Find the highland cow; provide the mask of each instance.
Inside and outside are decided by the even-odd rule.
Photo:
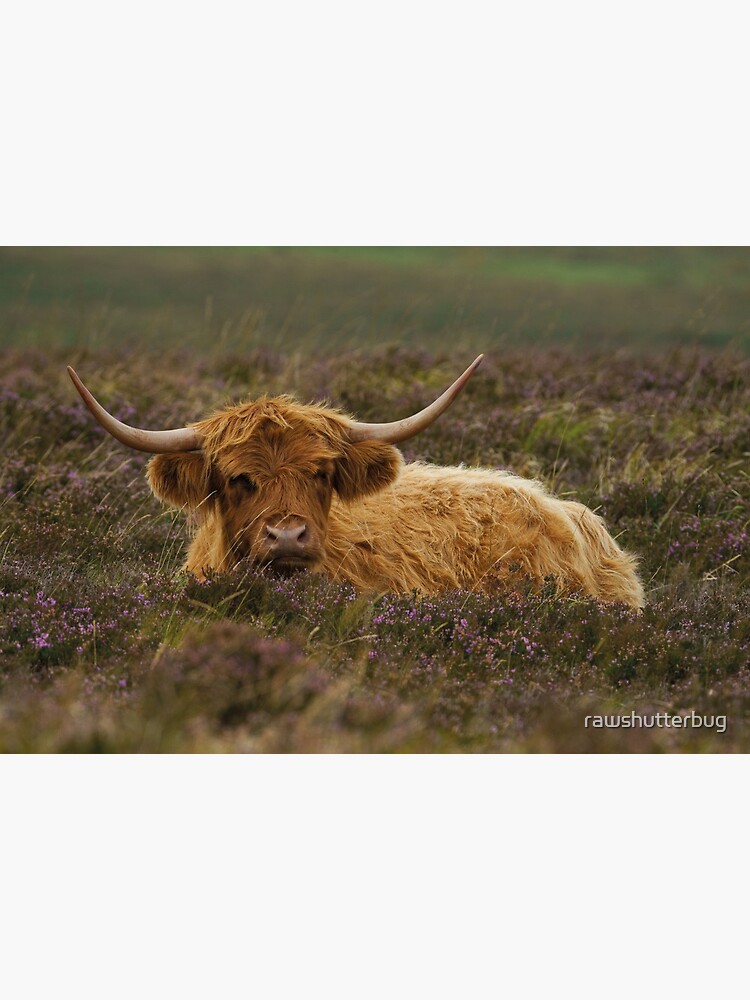
[[[152,432],[125,425],[102,408],[70,367],[69,374],[91,413],[112,436],[130,447],[153,454],[146,476],[156,497],[190,514],[197,529],[188,551],[186,569],[201,579],[227,570],[246,559],[285,571],[308,569],[348,581],[361,590],[434,593],[458,588],[495,594],[552,578],[561,593],[582,592],[603,601],[643,607],[644,597],[634,558],[619,547],[596,514],[580,503],[556,499],[540,483],[497,470],[405,463],[395,445],[427,428],[449,407],[481,362],[481,355],[434,403],[412,416],[386,424],[362,423],[326,405],[303,405],[284,395],[225,407],[188,427]]]

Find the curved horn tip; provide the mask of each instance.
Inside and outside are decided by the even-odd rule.
[[[67,365],[67,371],[69,376],[75,387],[85,402],[87,402],[86,398],[90,393],[72,366]]]
[[[80,383],[82,384],[80,379],[73,367],[67,364],[67,372],[77,389]]]

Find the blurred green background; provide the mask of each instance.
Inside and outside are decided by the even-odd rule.
[[[683,344],[747,349],[750,344],[750,251],[742,248],[7,248],[0,251],[0,336],[4,345],[89,347],[133,346],[241,350],[267,345],[281,351],[319,352],[396,342],[434,350],[460,348],[487,350],[528,344],[650,349]]]

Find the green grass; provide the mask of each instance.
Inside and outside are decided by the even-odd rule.
[[[73,249],[9,249],[0,252],[0,319],[5,343],[99,347],[159,342],[164,345],[187,344],[198,352],[217,344],[240,351],[268,343],[276,349],[312,354],[388,341],[444,351],[459,339],[471,350],[502,350],[513,346],[565,344],[584,347],[603,343],[653,350],[667,344],[747,347],[750,336],[750,255],[743,249],[657,248],[448,249],[333,248]]]

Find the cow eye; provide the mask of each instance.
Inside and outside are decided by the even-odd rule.
[[[256,489],[256,485],[250,477],[244,474],[242,474],[231,478],[232,485],[239,487],[248,491],[253,491]]]
[[[315,474],[315,478],[320,481],[327,482],[329,478],[329,474],[327,470],[323,469],[319,469]]]

